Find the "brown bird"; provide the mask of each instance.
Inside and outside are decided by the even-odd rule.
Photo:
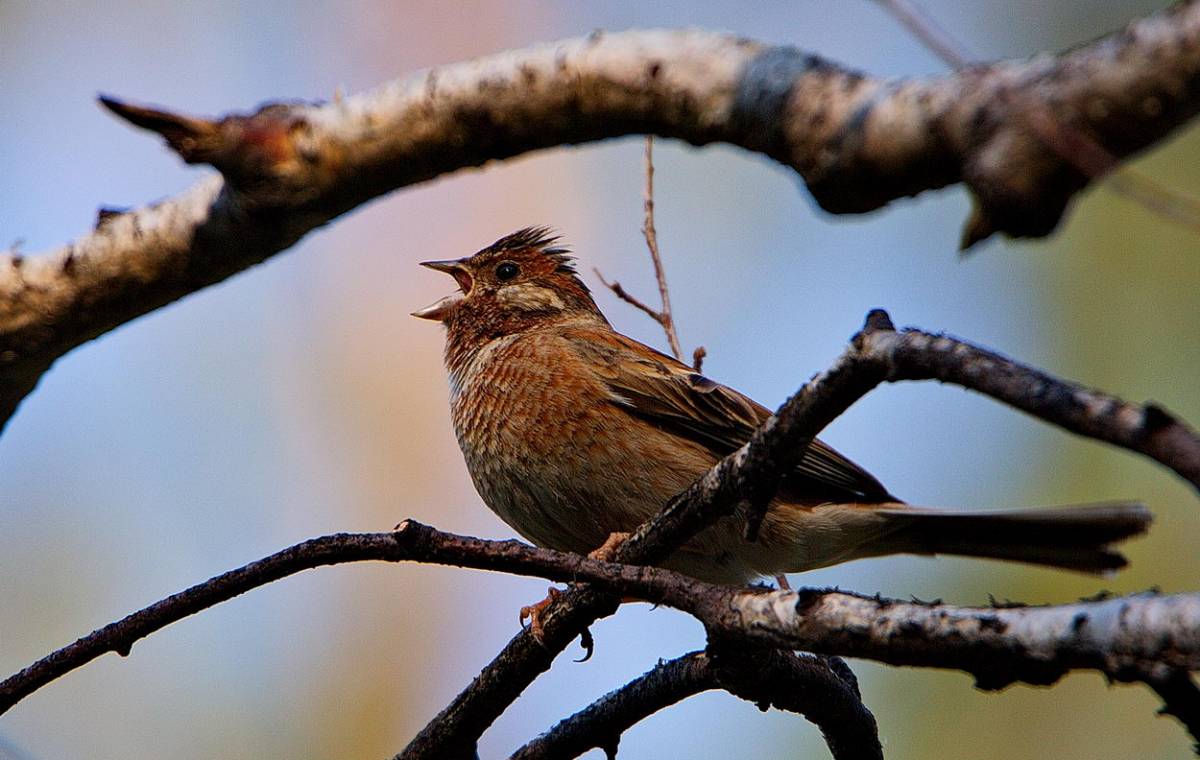
[[[724,456],[739,448],[770,415],[769,410],[734,390],[710,380],[680,362],[615,331],[597,307],[566,252],[546,228],[530,228],[508,235],[470,257],[421,264],[453,276],[461,291],[413,314],[447,326],[446,359],[453,423],[471,478],[485,503],[520,534],[538,546],[583,553],[599,548],[611,534],[632,531]],[[1126,559],[1108,545],[1144,532],[1152,518],[1143,505],[1131,502],[1013,511],[952,511],[913,507],[892,496],[876,478],[820,441],[814,441],[772,500],[757,542],[745,541],[741,519],[727,517],[680,548],[664,565],[710,582],[734,583],[812,569],[860,558],[901,553],[948,554],[1018,561],[1095,573],[1124,567]]]

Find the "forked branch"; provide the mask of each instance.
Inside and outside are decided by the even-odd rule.
[[[261,262],[327,222],[376,196],[460,169],[549,147],[633,134],[653,134],[697,144],[730,143],[768,156],[800,173],[817,202],[831,213],[862,213],[918,192],[963,182],[977,203],[965,237],[971,242],[996,232],[1017,236],[1045,236],[1060,222],[1071,199],[1093,179],[1038,138],[1018,112],[1052,106],[1057,119],[1120,161],[1157,143],[1200,111],[1200,0],[1188,0],[1130,25],[1126,30],[1062,54],[972,67],[947,76],[899,81],[869,77],[801,50],[696,30],[598,34],[425,71],[368,92],[321,105],[271,104],[250,113],[209,120],[105,98],[104,105],[127,121],[160,134],[185,161],[214,165],[224,177],[207,179],[180,196],[136,210],[99,215],[96,230],[52,252],[0,261],[0,424],[5,423],[56,358],[102,333]]]
[[[1191,429],[1158,407],[1133,405],[1097,391],[1089,391],[961,341],[913,330],[897,333],[885,311],[873,311],[842,357],[798,391],[757,431],[750,442],[721,461],[618,548],[615,560],[632,564],[652,564],[743,502],[751,503],[760,518],[782,474],[794,466],[808,444],[827,425],[883,380],[934,378],[976,390],[1078,434],[1107,441],[1157,459],[1200,489],[1200,440]],[[562,595],[543,618],[548,636],[540,647],[526,631],[520,634],[439,714],[397,758],[436,758],[452,739],[470,745],[577,635],[582,634],[595,619],[612,613],[616,602],[585,588]],[[998,371],[999,379],[980,373]]]
[[[617,297],[646,314],[662,327],[673,356],[680,361],[685,361],[674,319],[665,272],[658,244],[655,220],[653,144],[653,136],[647,135],[645,139],[643,167],[645,182],[643,192],[643,223],[641,228],[653,266],[661,304],[660,309],[654,309],[627,291],[619,282],[606,280],[597,267],[592,269],[603,285],[612,291]],[[692,365],[697,372],[701,370],[706,351],[702,346],[694,349]]]
[[[452,535],[408,519],[392,533],[337,534],[307,541],[188,589],[96,631],[0,683],[0,713],[31,692],[107,651],[128,654],[135,641],[188,615],[305,569],[351,561],[412,561],[500,571],[561,581],[585,581],[606,593],[630,595],[685,611],[700,620],[718,645],[718,685],[742,697],[806,714],[829,735],[838,729],[825,727],[850,714],[862,722],[869,714],[851,698],[851,678],[830,662],[775,660],[762,647],[865,658],[887,663],[962,670],[974,675],[980,688],[997,689],[1019,681],[1048,685],[1073,669],[1097,670],[1118,681],[1145,681],[1169,698],[1169,706],[1187,705],[1182,679],[1200,668],[1200,594],[1138,595],[1044,607],[971,608],[869,597],[835,590],[772,591],[712,585],[669,570],[608,562],[508,541],[495,541]],[[837,703],[810,695],[784,693],[782,682],[820,682],[838,695]],[[474,740],[460,735],[454,745],[442,748],[442,757],[462,755]],[[747,656],[755,661],[757,670],[738,662]]]
[[[127,652],[134,641],[164,625],[253,588],[307,568],[347,561],[375,560],[438,562],[591,584],[561,596],[544,618],[544,642],[522,631],[459,697],[417,736],[400,757],[453,757],[473,752],[476,739],[549,663],[595,619],[613,612],[618,595],[630,595],[676,607],[698,617],[713,635],[766,645],[910,665],[957,668],[973,673],[983,688],[998,688],[1015,680],[1048,684],[1072,668],[1098,669],[1116,680],[1148,682],[1167,699],[1168,710],[1194,727],[1196,705],[1186,674],[1200,668],[1200,595],[1140,596],[1057,607],[1004,609],[955,607],[900,602],[832,591],[772,592],[713,586],[653,567],[694,535],[744,503],[760,508],[768,502],[782,473],[790,471],[812,438],[860,397],[885,380],[936,379],[974,389],[1066,429],[1153,457],[1200,488],[1200,437],[1158,406],[1142,407],[1068,383],[961,341],[914,330],[895,332],[886,313],[875,310],[835,365],[806,384],[737,451],[725,458],[616,549],[613,563],[529,547],[514,541],[492,542],[444,534],[410,521],[393,534],[341,534],[313,540],[208,581],[99,630],[0,683],[0,712],[44,684],[108,651]]]
[[[1047,104],[1026,100],[1018,93],[1013,95],[1013,116],[1018,119],[1024,119],[1031,132],[1042,144],[1091,180],[1105,180],[1105,185],[1118,194],[1171,221],[1196,232],[1200,232],[1200,201],[1184,192],[1164,185],[1132,168],[1121,168],[1119,159],[1088,134],[1062,118]],[[885,8],[928,48],[955,70],[979,64],[964,46],[955,40],[918,6],[907,0],[877,0]],[[963,248],[969,247],[981,236],[992,234],[986,224],[977,229],[973,218],[964,231]]]

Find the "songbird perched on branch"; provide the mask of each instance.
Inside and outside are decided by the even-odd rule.
[[[720,459],[745,443],[771,412],[735,390],[708,379],[676,360],[615,331],[597,307],[568,254],[546,228],[528,228],[507,236],[467,258],[422,263],[454,277],[461,291],[413,314],[447,326],[445,361],[449,374],[453,424],[474,484],[486,504],[521,535],[542,547],[586,553],[602,545],[611,534],[634,530]],[[901,553],[948,554],[1018,561],[1095,573],[1121,568],[1127,560],[1109,545],[1145,531],[1152,518],[1144,506],[1133,502],[1005,511],[950,511],[909,506],[890,494],[874,476],[817,439],[781,483],[754,543],[743,538],[744,517],[727,517],[677,550],[663,565],[711,582],[735,583],[822,567],[853,559]]]

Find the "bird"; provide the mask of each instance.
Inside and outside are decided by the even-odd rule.
[[[746,443],[772,412],[738,391],[714,381],[681,362],[615,330],[601,312],[559,237],[546,227],[528,227],[506,236],[466,258],[421,262],[421,266],[453,276],[459,291],[412,314],[446,327],[444,362],[448,373],[451,419],[470,476],[484,503],[519,534],[539,547],[586,554],[637,528],[717,462]],[[1146,531],[1153,517],[1141,502],[1123,501],[1074,506],[996,510],[947,509],[913,506],[892,495],[873,475],[820,440],[812,440],[794,469],[786,473],[769,505],[755,541],[746,540],[744,515],[728,515],[681,546],[660,565],[710,583],[743,584],[863,558],[897,554],[949,555],[1016,561],[1101,575],[1125,566],[1127,560],[1111,545]]]

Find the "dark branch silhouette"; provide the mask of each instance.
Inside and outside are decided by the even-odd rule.
[[[602,749],[610,759],[616,756],[620,738],[624,731],[660,710],[696,694],[719,687],[709,659],[703,652],[693,652],[676,659],[660,663],[643,675],[608,694],[577,713],[561,721],[544,734],[531,741],[513,753],[510,760],[540,760],[578,756],[594,748]]]
[[[603,749],[609,757],[615,757],[621,733],[653,713],[699,692],[721,688],[763,708],[773,707],[802,714],[820,728],[835,760],[869,760],[883,757],[875,719],[863,704],[853,674],[837,659],[746,647],[737,641],[723,647],[711,644],[707,652],[695,652],[658,665],[637,679],[608,694],[581,711],[565,719],[515,752],[511,760],[536,760],[577,756],[593,748]]]

